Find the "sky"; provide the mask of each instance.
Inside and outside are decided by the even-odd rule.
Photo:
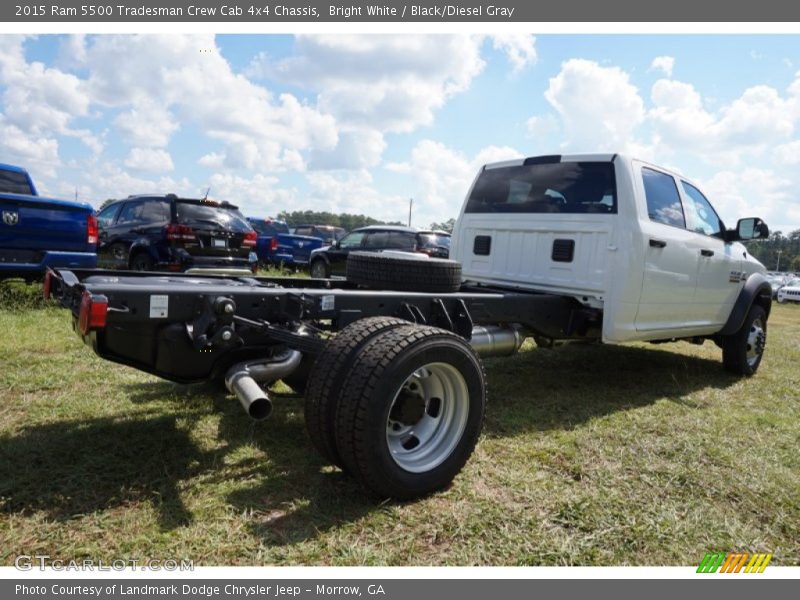
[[[757,216],[784,233],[800,228],[800,60],[799,35],[511,35],[78,35],[0,36],[0,161],[28,167],[42,193],[101,204],[105,199],[150,192],[209,197],[238,204],[248,216],[274,216],[281,211],[312,209],[365,214],[383,220],[406,221],[410,197],[414,199],[413,225],[423,227],[455,217],[479,166],[487,162],[523,156],[577,152],[622,152],[675,169],[700,184],[729,227],[740,217]]]

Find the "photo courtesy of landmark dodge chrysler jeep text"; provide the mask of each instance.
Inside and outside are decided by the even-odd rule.
[[[400,252],[349,254],[345,281],[65,270],[49,271],[44,295],[53,295],[72,312],[75,330],[100,356],[180,383],[222,379],[252,417],[265,418],[273,409],[265,387],[279,379],[305,396],[305,418],[310,439],[319,452],[381,497],[415,498],[446,486],[467,462],[481,433],[486,405],[486,383],[481,357],[511,355],[529,335],[542,345],[556,341],[655,342],[682,340],[701,344],[709,339],[721,347],[724,368],[745,377],[756,372],[763,355],[772,296],[763,268],[738,241],[766,237],[768,228],[758,218],[748,218],[727,229],[697,185],[679,174],[619,154],[534,157],[483,166],[468,192],[454,230],[450,260]]]

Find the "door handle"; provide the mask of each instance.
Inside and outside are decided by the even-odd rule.
[[[662,248],[666,247],[666,243],[665,241],[651,238],[649,241],[649,245],[652,247],[657,248]]]
[[[705,257],[710,257],[714,255],[714,251],[709,249],[700,249],[700,254]]]

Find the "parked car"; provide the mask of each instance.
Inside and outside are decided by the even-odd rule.
[[[312,250],[322,247],[325,243],[322,238],[304,235],[291,234],[288,225],[282,221],[270,219],[262,219],[249,217],[248,221],[258,234],[258,239],[256,247],[256,253],[260,262],[296,266],[304,266],[308,264]]]
[[[97,223],[92,206],[87,203],[40,197],[31,178],[24,168],[0,163],[0,276],[19,275],[27,277],[38,276],[46,267],[95,268],[97,259],[96,252],[98,237]]]
[[[792,278],[786,282],[786,284],[780,287],[777,292],[777,300],[779,303],[783,303],[791,301],[794,302],[800,302],[800,278]]]
[[[244,268],[254,272],[258,266],[255,250],[257,235],[235,205],[204,199],[180,198],[174,194],[132,196],[112,203],[102,209],[98,215],[100,245],[98,251],[100,265],[112,268],[128,268],[141,271],[165,270],[172,271],[184,271],[191,268]]]
[[[299,235],[322,238],[324,245],[331,245],[343,237],[347,233],[344,228],[327,225],[299,225],[293,228],[294,235]]]
[[[445,257],[449,250],[449,235],[446,242],[444,232],[419,231],[413,228],[398,226],[373,225],[357,229],[347,234],[332,245],[312,251],[310,259],[310,273],[313,278],[325,278],[333,276],[345,276],[347,259],[351,251],[381,252],[388,250],[397,250],[409,252],[419,252],[437,257]]]
[[[449,258],[449,254],[451,238],[451,234],[447,232],[435,230],[436,231],[420,231],[417,236],[418,244],[417,251],[428,255],[432,257],[441,258]]]

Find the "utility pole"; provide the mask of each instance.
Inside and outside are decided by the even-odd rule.
[[[780,272],[780,259],[782,251],[783,250],[778,250],[777,253],[777,259],[776,272]]]
[[[411,227],[412,210],[413,204],[413,198],[409,198],[409,211],[408,222],[408,226]]]

